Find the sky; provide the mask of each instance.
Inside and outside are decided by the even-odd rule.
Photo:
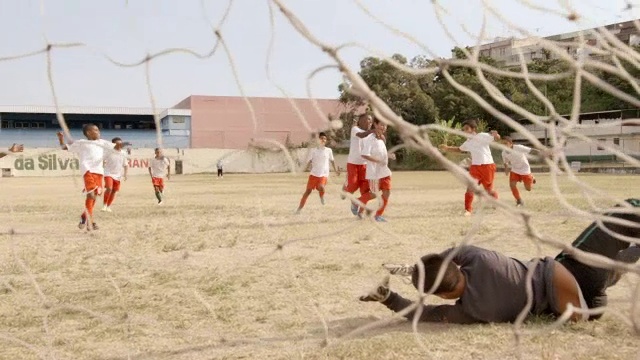
[[[186,49],[204,55],[213,49],[216,39],[210,25],[220,23],[229,0],[0,0],[0,105],[54,105],[52,90],[48,80],[46,54],[11,58],[46,48],[47,44],[82,42],[82,46],[51,49],[51,72],[59,106],[99,106],[150,107],[152,103],[146,80],[147,66],[119,66],[107,59],[124,64],[135,64],[149,55],[171,48]],[[346,47],[339,54],[355,71],[365,56],[389,56],[397,52],[410,58],[425,53],[424,44],[430,57],[449,57],[453,46],[474,45],[485,15],[488,37],[523,36],[519,30],[542,36],[573,31],[639,18],[640,12],[637,6],[625,11],[627,0],[581,0],[439,0],[445,10],[441,24],[431,0],[281,0],[316,38],[333,46],[356,43],[362,45]],[[334,63],[332,59],[298,33],[285,16],[274,6],[272,27],[268,0],[232,0],[230,11],[220,30],[228,52],[220,45],[211,56],[201,59],[183,52],[174,52],[153,59],[148,66],[152,95],[157,107],[170,107],[190,95],[247,96],[336,98],[342,77],[335,69],[319,72],[311,81],[307,91],[307,78],[316,69]],[[573,22],[551,11],[540,11],[526,7],[527,3],[565,13],[568,6],[581,15],[578,21]],[[360,5],[387,24],[413,36],[418,44],[397,35],[365,12]],[[499,12],[510,24],[487,13],[487,5]],[[270,59],[267,63],[269,43],[274,38]]]

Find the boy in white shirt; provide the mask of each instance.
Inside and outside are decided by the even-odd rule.
[[[504,145],[512,149],[512,151],[502,151],[502,157],[505,168],[505,174],[509,176],[509,184],[513,195],[516,200],[516,206],[519,207],[523,205],[517,185],[518,182],[522,181],[526,190],[531,192],[532,186],[536,181],[531,172],[530,164],[526,155],[532,152],[533,149],[522,145],[514,145],[512,138],[506,135],[503,139]]]
[[[164,156],[162,150],[159,148],[155,148],[155,157],[150,161],[149,172],[152,179],[152,183],[154,188],[155,195],[158,201],[158,205],[162,205],[163,201],[164,181],[165,174],[167,179],[170,179],[170,160]]]
[[[499,194],[494,190],[493,185],[496,170],[496,166],[492,156],[489,144],[495,140],[499,140],[500,136],[494,129],[488,133],[477,133],[477,120],[468,120],[463,123],[462,131],[471,135],[460,147],[448,146],[444,144],[440,145],[440,149],[444,151],[461,152],[469,152],[471,155],[471,165],[469,169],[469,174],[480,183],[490,195],[497,199]],[[474,195],[472,188],[467,188],[465,195],[465,216],[469,216],[472,211],[472,206]]]
[[[83,174],[84,186],[83,192],[86,193],[85,205],[85,209],[82,214],[78,227],[82,229],[86,226],[88,230],[97,230],[98,227],[93,218],[93,211],[97,196],[101,195],[104,170],[103,164],[106,151],[110,151],[114,148],[114,144],[100,138],[100,129],[94,124],[85,124],[82,129],[83,133],[87,139],[82,139],[65,144],[64,139],[64,134],[58,131],[57,136],[62,149],[68,150],[78,156],[80,172]]]
[[[219,178],[223,178],[223,167],[224,163],[222,158],[220,158],[217,163],[217,177]]]
[[[368,182],[366,178],[366,171],[365,160],[361,157],[362,140],[374,132],[371,128],[372,122],[372,116],[367,114],[363,114],[358,117],[357,124],[351,128],[349,153],[347,161],[347,176],[343,191],[353,194],[358,189],[361,191],[359,200],[365,203],[369,200],[369,192]],[[358,214],[358,205],[352,202],[351,206],[351,210],[354,216]],[[343,199],[346,197],[341,195]]]
[[[111,140],[114,145],[114,151],[106,154],[104,165],[105,171],[104,184],[105,182],[105,192],[103,198],[103,206],[102,211],[111,212],[111,206],[115,198],[116,194],[120,189],[121,179],[127,181],[127,172],[128,168],[127,159],[127,153],[123,148],[123,141],[118,137],[116,137]]]
[[[300,213],[305,204],[307,199],[313,190],[316,189],[319,193],[321,202],[324,206],[324,197],[325,187],[330,170],[329,167],[330,162],[337,176],[340,174],[335,164],[332,149],[325,146],[327,140],[327,136],[324,132],[320,132],[318,136],[319,146],[310,150],[307,159],[306,171],[311,167],[310,173],[305,191],[302,196],[296,213]]]
[[[382,204],[375,213],[374,219],[379,222],[387,222],[383,215],[389,200],[391,188],[391,172],[388,166],[388,159],[395,159],[395,155],[388,153],[385,143],[385,133],[388,126],[375,118],[373,126],[374,133],[363,139],[363,143],[361,155],[366,161],[366,177],[369,182],[370,194],[370,199],[376,199],[378,191],[381,191]],[[362,202],[366,205],[366,200]]]

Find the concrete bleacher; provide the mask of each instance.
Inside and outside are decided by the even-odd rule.
[[[26,148],[49,148],[56,147],[58,143],[56,135],[57,130],[48,129],[2,129],[0,132],[0,149],[6,148],[10,146],[14,143],[24,144]],[[155,130],[132,130],[128,129],[120,130],[102,129],[100,134],[103,139],[110,140],[115,137],[120,137],[125,141],[131,143],[133,148],[153,148],[157,146],[157,135]],[[163,148],[189,148],[189,136],[162,135]],[[71,134],[74,139],[81,139],[84,137],[80,129],[72,129]]]

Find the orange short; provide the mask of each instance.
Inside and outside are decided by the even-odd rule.
[[[510,176],[509,178],[510,182],[518,182],[522,181],[525,185],[530,187],[533,183],[534,178],[532,174],[524,175],[517,174],[513,172],[510,172]]]
[[[83,175],[84,185],[84,192],[89,193],[93,192],[97,195],[100,195],[102,190],[103,175],[87,172]]]
[[[392,177],[388,176],[383,178],[375,180],[369,180],[369,186],[371,191],[374,192],[385,190],[391,190],[391,178]]]
[[[347,163],[347,174],[346,178],[347,182],[345,186],[345,191],[352,193],[359,189],[361,194],[363,194],[369,191],[369,184],[366,178],[366,165]]]
[[[161,190],[163,190],[164,186],[164,179],[162,178],[156,177],[152,177],[152,183],[154,187],[158,187]]]
[[[478,180],[478,184],[480,184],[486,189],[492,189],[496,170],[496,164],[483,164],[481,165],[470,165],[469,173],[474,179]]]
[[[311,175],[309,175],[309,176],[306,189],[308,190],[312,190],[314,189],[318,190],[325,185],[327,181],[327,177],[318,177]]]
[[[108,176],[104,178],[105,188],[108,189],[112,189],[110,190],[116,192],[120,190],[120,180],[117,180],[109,176]]]

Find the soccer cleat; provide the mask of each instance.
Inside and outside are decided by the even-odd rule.
[[[353,215],[358,215],[358,208],[359,208],[357,204],[353,203],[351,203],[351,211]]]
[[[640,246],[636,245],[632,245],[627,248],[622,250],[617,253],[615,260],[629,264],[633,264],[637,262],[640,258]],[[620,279],[624,275],[625,271],[618,271],[614,270],[610,272],[610,274],[607,283],[607,287],[615,285]]]
[[[108,207],[109,206],[105,205],[101,208],[101,211],[105,212],[108,211],[108,209],[107,211]]]
[[[389,275],[385,275],[385,276],[379,284],[366,294],[359,297],[359,300],[365,302],[376,301],[380,302],[384,301],[388,298],[390,294],[389,283],[390,278]]]
[[[535,184],[536,184],[537,180],[536,182],[536,178],[533,178],[533,179],[532,183]]]
[[[99,228],[97,224],[98,223],[93,222],[91,227],[93,231],[94,230],[98,230]]]
[[[415,265],[403,264],[384,264],[382,265],[391,275],[406,276],[411,276],[415,268]]]
[[[159,201],[158,201],[157,205],[159,206],[163,204],[163,201],[161,200]]]
[[[524,206],[524,204],[522,200],[521,199],[517,199],[519,200],[516,200],[516,207],[520,207]]]
[[[105,211],[111,213],[112,211],[113,210],[109,207],[106,207]]]
[[[375,216],[374,218],[376,222],[387,222],[387,221],[384,217],[380,216]]]
[[[468,217],[472,215],[472,213],[470,211],[466,210],[464,214],[465,217]]]
[[[320,197],[321,204],[324,205],[325,205],[325,201],[324,197]]]
[[[640,258],[640,245],[634,244],[618,252],[616,256],[616,260],[631,264],[636,263]]]
[[[301,208],[298,208],[294,213],[297,215],[301,213]]]
[[[82,217],[81,216],[81,220],[78,225],[78,228],[82,230],[83,229],[85,228],[86,222],[86,218]]]

